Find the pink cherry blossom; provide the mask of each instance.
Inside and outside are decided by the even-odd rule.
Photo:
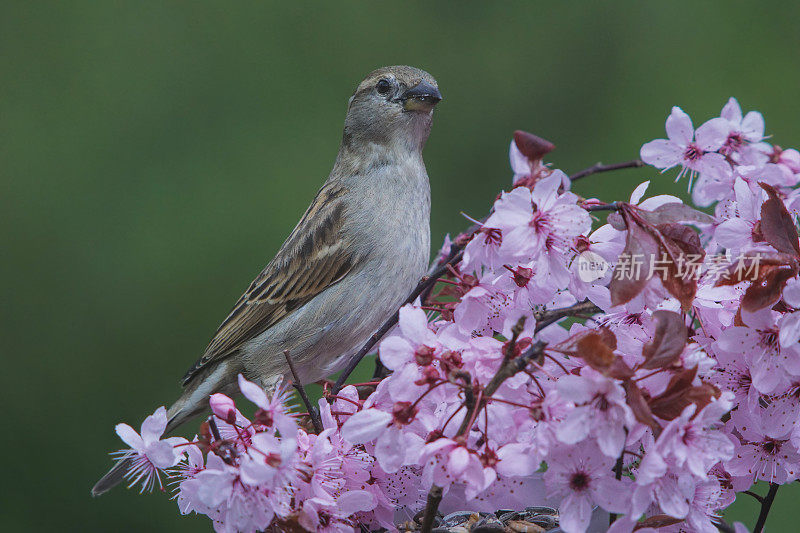
[[[800,474],[798,467],[800,460],[800,454],[790,439],[791,435],[787,434],[780,438],[769,436],[762,422],[743,411],[736,411],[728,424],[735,426],[740,445],[736,448],[734,456],[724,463],[727,470],[733,475],[742,479],[741,490],[749,488],[751,484],[759,480],[782,484],[796,480]]]
[[[141,492],[152,490],[155,484],[163,490],[160,472],[176,465],[183,455],[183,450],[177,447],[187,442],[182,437],[175,437],[161,439],[168,422],[166,409],[160,406],[154,413],[146,418],[142,424],[140,433],[136,432],[131,426],[123,423],[118,424],[115,429],[118,436],[131,448],[115,452],[120,461],[127,460],[133,461],[125,476],[129,483],[129,487],[142,483]]]
[[[560,265],[559,255],[566,254],[574,237],[588,232],[592,223],[588,214],[576,205],[577,198],[574,194],[567,192],[559,194],[558,190],[562,181],[561,173],[554,171],[551,175],[537,183],[532,191],[526,188],[518,188],[502,195],[495,205],[495,211],[484,225],[500,229],[504,237],[500,248],[509,258],[514,257],[523,259],[541,256],[549,257],[557,255],[552,261],[548,261],[551,266]],[[558,274],[567,269],[565,265],[559,269]]]
[[[589,443],[580,446],[568,448],[554,452],[552,465],[545,474],[544,478],[550,495],[558,497],[562,502],[560,508],[560,525],[565,532],[569,533],[586,531],[591,517],[593,505],[599,505],[611,512],[624,512],[629,491],[629,485],[608,475],[613,466],[613,461],[596,452]]]
[[[438,347],[435,335],[428,327],[428,320],[423,310],[408,304],[399,310],[399,329],[400,335],[393,335],[382,341],[379,351],[382,363],[391,370],[396,370],[406,363],[416,363],[417,358],[432,358]]]
[[[690,182],[696,173],[715,175],[727,173],[729,167],[723,156],[715,152],[721,148],[727,137],[729,125],[725,119],[712,119],[704,124],[695,132],[690,117],[678,107],[674,107],[666,122],[667,139],[658,139],[645,144],[641,150],[641,157],[644,162],[662,170],[667,170],[680,164],[681,168],[676,181],[686,173],[690,173]]]
[[[725,154],[737,153],[741,151],[746,143],[759,143],[764,137],[764,119],[760,112],[753,111],[749,112],[743,117],[741,109],[738,102],[735,98],[731,97],[721,111],[721,118],[726,120],[729,125],[729,130],[722,146],[721,152]]]
[[[575,403],[575,408],[567,416],[556,432],[558,440],[567,444],[574,444],[582,441],[591,435],[596,441],[601,451],[609,457],[616,458],[624,446],[626,429],[633,425],[633,415],[625,400],[625,393],[619,383],[588,367],[583,367],[579,376],[570,375],[562,377],[557,383],[557,389],[561,397]]]
[[[725,398],[714,401],[696,415],[696,405],[688,405],[681,415],[667,424],[653,447],[652,452],[658,454],[662,460],[672,463],[676,469],[684,469],[698,478],[705,479],[710,469],[716,464],[732,457],[734,444],[723,431],[715,430],[721,426],[720,418],[732,408],[732,394],[728,393]]]

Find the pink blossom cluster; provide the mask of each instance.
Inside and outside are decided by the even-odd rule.
[[[648,181],[639,185],[625,203],[583,198],[571,191],[571,178],[541,161],[554,146],[532,135],[518,132],[510,148],[514,185],[496,199],[488,218],[444,246],[439,262],[461,247],[464,253],[433,292],[399,310],[399,324],[380,344],[378,353],[384,372],[376,382],[329,393],[318,403],[323,426],[318,435],[298,425],[298,416],[289,413],[285,389],[271,396],[241,377],[240,391],[259,408],[252,421],[242,415],[228,396],[211,396],[212,416],[195,439],[161,438],[167,420],[163,407],[144,422],[141,436],[123,424],[117,431],[132,449],[121,453],[134,460],[130,481],[151,489],[165,471],[175,481],[180,511],[209,515],[218,531],[257,531],[277,523],[313,531],[352,531],[359,526],[393,531],[435,500],[441,511],[519,509],[536,504],[558,507],[561,528],[568,533],[586,531],[599,513],[615,514],[610,531],[716,531],[725,508],[758,480],[780,485],[800,479],[800,243],[795,222],[800,178],[800,153],[764,142],[764,121],[758,112],[743,113],[733,97],[717,116],[695,130],[688,115],[675,106],[666,122],[667,137],[644,144],[641,160],[662,170],[680,166],[678,177],[689,173],[694,204],[715,209],[713,217],[669,195],[645,198]],[[637,254],[664,267],[664,276],[614,276],[625,258]],[[687,275],[681,267],[687,255],[728,257],[723,278],[707,261],[699,275]],[[609,268],[588,279],[579,269],[587,257]],[[747,260],[756,252],[761,259],[757,271]],[[602,212],[610,212],[604,225],[597,222]]]
[[[195,513],[207,515],[213,522],[215,530],[223,532],[260,531],[276,525],[291,529],[332,532],[351,532],[358,522],[369,522],[392,527],[392,514],[388,499],[372,475],[374,459],[362,449],[343,440],[331,409],[355,410],[358,401],[338,400],[332,407],[324,400],[320,401],[323,429],[319,434],[310,433],[298,426],[296,416],[288,408],[291,395],[281,388],[270,397],[257,385],[240,376],[239,383],[242,394],[258,407],[252,421],[244,416],[228,396],[217,394],[211,395],[210,404],[213,415],[202,425],[200,434],[191,441],[177,437],[161,439],[167,423],[166,411],[162,406],[144,422],[140,435],[127,425],[120,424],[116,431],[131,448],[118,453],[136,460],[128,475],[131,485],[139,484],[148,489],[166,473],[175,485],[175,497],[182,514]]]

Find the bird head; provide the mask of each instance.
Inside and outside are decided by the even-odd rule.
[[[374,70],[362,81],[350,99],[345,123],[344,142],[352,148],[370,143],[385,145],[391,148],[421,150],[429,134],[433,110],[442,97],[435,79],[425,71],[409,66],[391,66]]]

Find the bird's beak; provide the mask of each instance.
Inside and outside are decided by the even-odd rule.
[[[442,100],[442,96],[438,89],[425,81],[421,82],[404,92],[400,98],[406,111],[430,111],[438,102]]]

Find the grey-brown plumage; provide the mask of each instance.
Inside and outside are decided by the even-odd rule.
[[[330,176],[279,251],[246,290],[217,331],[202,357],[188,370],[183,379],[184,392],[169,410],[168,432],[206,409],[208,396],[214,392],[235,393],[238,373],[268,389],[291,377],[283,352],[288,349],[303,383],[314,382],[341,369],[364,342],[400,306],[427,268],[430,244],[429,224],[430,188],[421,152],[429,134],[434,106],[442,99],[436,82],[427,72],[408,66],[392,66],[372,71],[359,85],[349,102],[341,147]],[[126,465],[119,463],[91,489],[96,497],[122,481]]]

